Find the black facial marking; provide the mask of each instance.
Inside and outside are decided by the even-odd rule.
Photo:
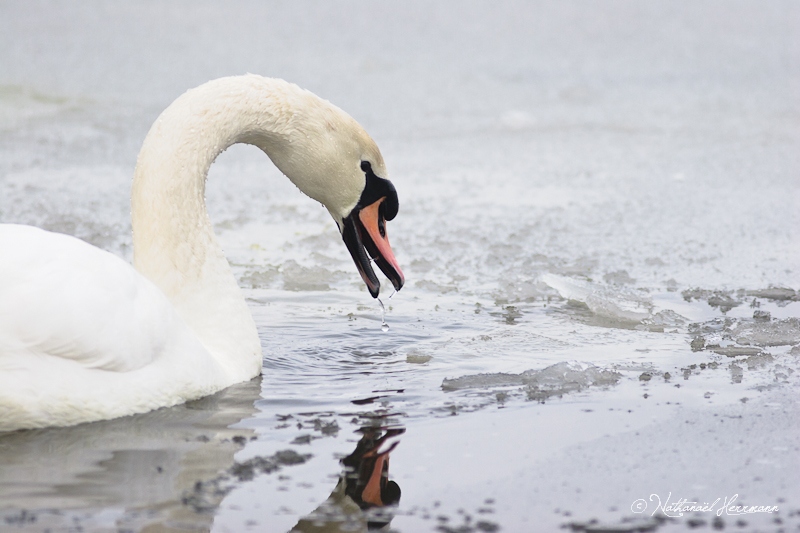
[[[361,161],[361,169],[365,172],[366,182],[365,187],[357,205],[359,209],[370,205],[382,198],[385,198],[380,207],[380,213],[383,219],[388,220],[394,219],[397,214],[399,208],[399,204],[396,189],[389,180],[376,176],[369,161]]]

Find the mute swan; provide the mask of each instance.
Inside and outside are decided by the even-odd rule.
[[[399,205],[377,145],[354,119],[332,104],[284,80],[249,75],[215,80],[184,93],[158,117],[145,139],[137,161],[131,195],[134,265],[75,238],[22,225],[0,224],[0,431],[51,426],[64,426],[139,413],[201,397],[260,374],[263,356],[255,324],[211,226],[204,200],[205,181],[210,166],[219,154],[238,141],[255,145],[305,194],[323,204],[332,216],[372,296],[377,297],[380,284],[370,265],[370,255],[398,291],[405,281],[386,236],[385,221],[394,219]]]

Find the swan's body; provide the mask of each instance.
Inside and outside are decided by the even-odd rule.
[[[131,197],[135,269],[117,257],[74,238],[12,223],[0,225],[0,430],[67,425],[139,413],[197,398],[258,375],[262,367],[262,355],[256,327],[209,222],[204,200],[205,178],[214,159],[233,143],[243,142],[259,146],[301,191],[324,204],[334,218],[372,294],[377,295],[377,281],[369,265],[365,247],[398,289],[404,283],[385,236],[384,221],[395,215],[398,202],[392,185],[378,176],[386,173],[378,147],[353,119],[333,105],[287,82],[250,75],[216,80],[185,93],[163,112],[147,135],[137,162]]]

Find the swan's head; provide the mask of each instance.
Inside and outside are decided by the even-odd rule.
[[[397,194],[393,184],[388,180],[377,176],[369,159],[363,159],[358,167],[364,174],[364,186],[356,204],[347,215],[339,219],[333,215],[342,234],[343,239],[358,269],[372,296],[378,297],[380,284],[371,266],[367,253],[392,283],[396,290],[400,290],[404,283],[404,277],[390,246],[385,222],[394,219],[397,214],[399,206]]]
[[[385,223],[395,218],[399,205],[396,189],[388,179],[383,158],[376,144],[358,123],[341,109],[309,92],[290,85],[282,114],[285,118],[279,142],[272,142],[265,150],[279,169],[305,194],[323,204],[331,214],[341,233],[343,240],[372,296],[377,298],[381,285],[370,264],[374,261],[398,291],[404,285],[404,277],[390,245]]]

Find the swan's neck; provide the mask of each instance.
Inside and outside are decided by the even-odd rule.
[[[253,77],[218,80],[185,93],[164,111],[148,133],[138,159],[132,190],[132,218],[135,267],[165,292],[179,313],[213,355],[234,374],[245,379],[257,374],[261,367],[261,348],[254,322],[222,250],[215,237],[205,204],[205,182],[209,168],[218,155],[234,143],[245,142],[259,146],[277,163],[280,159],[288,117],[285,113],[287,94],[297,99],[297,88],[282,81]]]

